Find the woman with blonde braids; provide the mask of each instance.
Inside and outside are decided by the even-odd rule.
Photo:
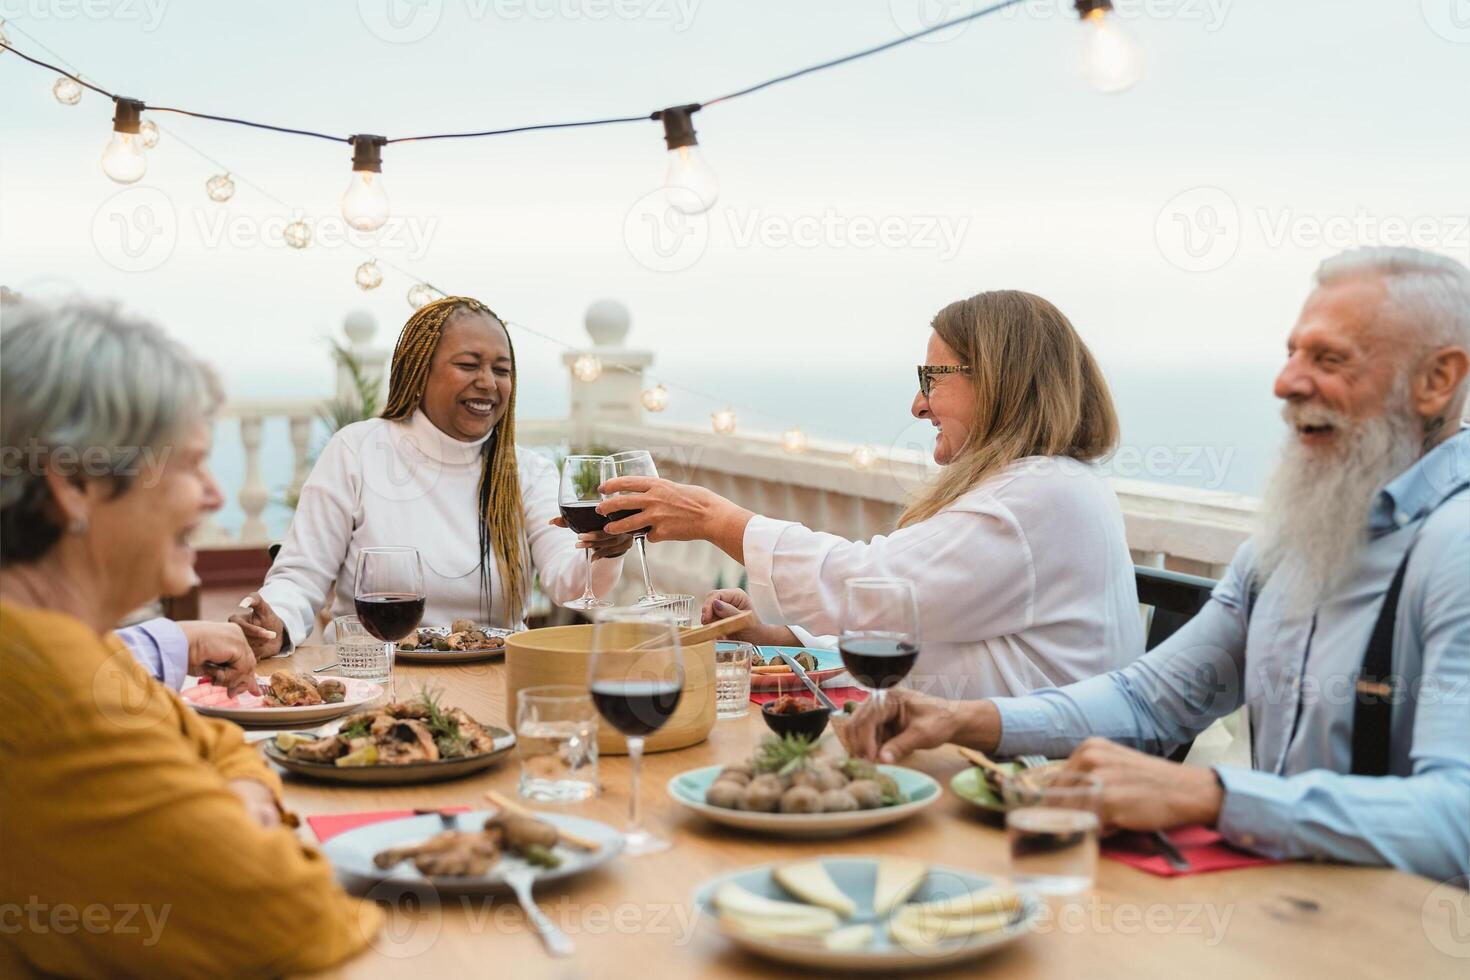
[[[508,330],[488,307],[473,298],[452,296],[421,307],[405,324],[393,353],[388,400],[381,417],[348,425],[332,436],[303,487],[288,535],[260,591],[250,596],[250,610],[231,619],[257,628],[245,630],[258,657],[273,655],[308,637],[318,614],[329,602],[334,616],[352,613],[357,556],[364,547],[400,545],[417,547],[423,559],[427,598],[424,625],[447,625],[460,618],[511,629],[522,625],[534,574],[553,601],[570,601],[581,594],[585,562],[579,547],[591,547],[596,558],[615,558],[627,550],[631,536],[577,535],[550,522],[558,515],[558,472],[549,460],[516,446],[514,433],[515,361]],[[593,589],[605,594],[620,575],[621,561],[599,561],[593,565]]]

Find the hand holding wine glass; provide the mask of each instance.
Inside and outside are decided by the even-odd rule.
[[[640,476],[658,479],[658,472],[651,454],[645,451],[629,451],[614,454],[603,458],[601,464],[602,482],[629,476]],[[667,597],[660,594],[653,586],[646,551],[647,531],[637,531],[635,535],[642,569],[645,589],[644,594],[638,601],[641,606],[666,601]],[[632,509],[608,513],[606,523],[611,523],[631,517],[636,512]],[[615,499],[616,494],[606,499]]]
[[[916,592],[913,583],[908,579],[856,578],[845,582],[839,649],[844,665],[861,686],[872,691],[875,704],[883,705],[887,689],[896,685],[909,674],[919,654],[920,638]]]
[[[573,455],[566,458],[561,475],[559,497],[561,515],[569,528],[579,534],[601,532],[609,521],[608,517],[598,512],[596,508],[603,498],[598,489],[602,480],[602,464],[604,457],[588,455]],[[584,592],[578,599],[566,603],[567,608],[586,609],[610,606],[609,602],[599,599],[592,590],[593,551],[589,548],[586,552]]]
[[[630,767],[630,812],[628,828],[624,836],[625,852],[633,856],[667,849],[669,842],[646,831],[641,825],[639,799],[639,776],[645,737],[659,730],[673,715],[681,699],[685,674],[678,630],[670,613],[665,610],[637,608],[610,609],[599,614],[593,631],[588,682],[593,702],[603,719],[626,736]]]

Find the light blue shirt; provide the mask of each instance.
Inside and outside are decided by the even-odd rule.
[[[1316,858],[1392,866],[1441,879],[1470,873],[1470,430],[1461,429],[1389,484],[1375,500],[1368,523],[1369,539],[1353,572],[1338,592],[1308,616],[1288,614],[1279,590],[1266,583],[1248,619],[1245,611],[1253,543],[1244,543],[1205,608],[1167,641],[1126,668],[1068,686],[996,701],[1003,725],[999,752],[1065,755],[1086,736],[1100,736],[1157,754],[1170,752],[1243,703],[1248,706],[1253,738],[1253,768],[1216,767],[1226,792],[1218,830],[1231,842],[1278,859]],[[1355,685],[1385,593],[1410,543],[1414,544],[1401,593],[1393,642],[1394,703],[1388,777],[1350,776]]]
[[[134,626],[117,630],[116,634],[129,649],[134,658],[156,679],[175,691],[180,690],[188,672],[188,640],[178,624],[166,618],[156,618]]]

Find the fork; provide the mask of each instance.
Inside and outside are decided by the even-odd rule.
[[[548,952],[555,957],[565,957],[574,954],[574,945],[567,935],[535,904],[532,892],[534,873],[529,867],[508,867],[503,871],[502,878],[514,891],[520,905],[528,919],[536,930]]]
[[[1043,755],[1038,755],[1037,754],[1016,756],[1016,761],[1022,769],[1034,769],[1043,767],[1049,764],[1050,761]]]

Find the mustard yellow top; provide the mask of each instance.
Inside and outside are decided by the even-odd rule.
[[[284,827],[266,830],[253,820],[226,782],[243,777],[263,782],[279,797],[280,782],[233,724],[198,716],[137,664],[116,636],[102,637],[71,616],[0,602],[0,976],[37,972],[75,976],[270,976],[324,969],[362,950],[382,922],[377,907],[350,898],[336,885],[328,862]]]

